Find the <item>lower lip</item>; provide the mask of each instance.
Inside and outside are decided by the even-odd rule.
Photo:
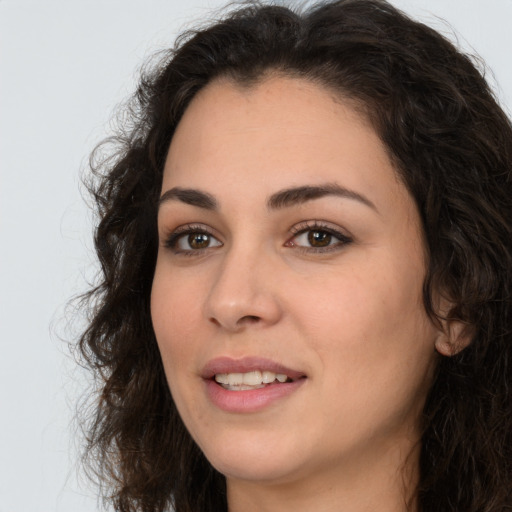
[[[238,391],[228,390],[219,385],[212,379],[205,381],[208,396],[212,403],[219,408],[227,412],[238,413],[246,413],[257,412],[286,397],[293,393],[303,384],[306,379],[304,378],[292,382],[271,384],[259,389]]]

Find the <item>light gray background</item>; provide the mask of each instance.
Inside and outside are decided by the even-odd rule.
[[[90,512],[98,509],[94,491],[76,478],[77,444],[73,419],[75,406],[85,386],[84,374],[75,367],[63,338],[80,328],[80,317],[74,317],[67,328],[64,307],[70,297],[85,289],[86,278],[94,276],[95,266],[90,235],[92,222],[79,191],[79,171],[86,166],[88,153],[108,131],[108,122],[115,106],[133,89],[137,68],[152,51],[171,44],[179,30],[208,15],[210,8],[224,4],[224,0],[46,0],[0,0],[0,411],[0,512]],[[485,59],[501,87],[490,77],[503,104],[512,105],[511,31],[512,0],[393,0],[394,4],[446,33],[450,31],[436,16],[446,19],[456,29],[461,45]]]

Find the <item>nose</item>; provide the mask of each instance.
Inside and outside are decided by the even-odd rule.
[[[205,303],[205,315],[209,321],[230,332],[238,332],[250,326],[269,326],[278,322],[282,315],[282,310],[278,296],[279,284],[275,269],[270,258],[260,254],[256,256],[247,251],[232,249],[222,262],[214,279]]]

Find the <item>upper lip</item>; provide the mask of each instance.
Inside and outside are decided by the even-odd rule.
[[[281,364],[266,358],[256,357],[247,357],[236,359],[229,357],[219,357],[209,361],[204,367],[201,372],[201,377],[205,379],[211,379],[217,374],[240,373],[245,373],[258,370],[263,371],[270,371],[279,374],[283,374],[294,380],[305,377],[305,373],[292,369],[288,368]]]

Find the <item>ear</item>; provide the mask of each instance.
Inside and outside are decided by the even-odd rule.
[[[474,336],[474,328],[466,322],[453,318],[454,303],[446,294],[438,292],[434,296],[434,306],[438,314],[438,332],[435,341],[435,348],[441,355],[449,357],[456,355],[466,348],[471,342]]]
[[[442,320],[442,327],[439,331],[438,337],[436,338],[435,345],[436,350],[442,355],[450,357],[456,355],[464,349],[470,344],[473,337],[473,329],[468,325],[458,320]]]

